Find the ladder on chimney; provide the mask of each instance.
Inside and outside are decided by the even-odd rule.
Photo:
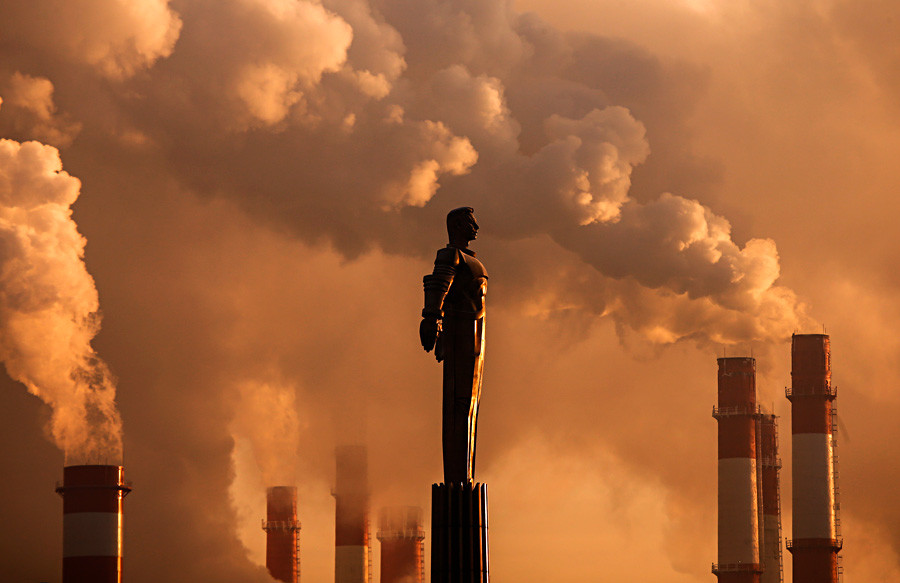
[[[781,490],[780,485],[781,481],[781,477],[777,474],[776,485],[777,506],[778,542],[778,553],[779,579],[780,583],[784,582],[783,562],[784,560],[783,554],[782,535],[782,514]],[[777,471],[780,475],[781,464],[781,460],[778,454],[780,450],[779,441],[779,431],[777,421],[773,420],[773,432],[775,448],[775,458],[773,462]]]
[[[374,583],[373,574],[373,547],[371,538],[370,519],[368,512],[367,511],[365,518],[365,528],[366,554],[367,562],[366,569],[367,569],[365,583]]]
[[[838,462],[838,423],[837,410],[832,401],[831,416],[832,444],[832,471],[833,475],[834,517],[835,536],[837,540],[841,540],[840,498]],[[843,558],[838,552],[837,557],[837,567],[838,581],[843,583]]]

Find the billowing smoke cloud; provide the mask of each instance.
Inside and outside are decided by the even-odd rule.
[[[687,337],[725,342],[780,339],[805,323],[804,308],[791,291],[776,285],[780,272],[777,250],[772,240],[733,241],[728,221],[690,197],[655,193],[636,200],[629,192],[634,171],[649,160],[652,144],[645,125],[627,106],[643,107],[642,87],[609,87],[609,79],[588,73],[593,65],[626,52],[635,77],[644,77],[683,102],[684,88],[667,81],[658,62],[616,45],[589,44],[582,36],[564,36],[531,15],[520,15],[504,2],[376,3],[354,0],[318,3],[233,0],[218,3],[192,2],[178,6],[182,27],[177,48],[150,71],[157,83],[134,85],[144,96],[139,108],[123,95],[119,102],[140,132],[162,151],[181,178],[202,193],[233,196],[248,212],[288,229],[307,242],[328,242],[351,258],[373,247],[401,254],[428,255],[445,210],[466,203],[476,207],[490,237],[508,241],[547,236],[608,279],[633,281],[657,293],[604,298],[624,325],[642,331],[642,314],[664,312],[669,297],[698,307],[682,311],[678,327],[657,321],[653,341],[670,342]],[[618,91],[620,104],[608,96]]]
[[[88,259],[104,298],[107,326],[94,343],[136,390],[122,396],[136,485],[133,528],[134,578],[152,578],[160,553],[173,557],[166,580],[264,581],[265,574],[247,567],[234,532],[234,507],[258,544],[264,461],[299,452],[303,544],[322,581],[331,575],[333,444],[345,438],[331,413],[346,403],[367,403],[374,495],[390,503],[423,503],[416,489],[439,474],[439,373],[415,341],[421,278],[443,240],[443,215],[453,206],[474,205],[483,228],[475,247],[491,272],[491,323],[479,473],[500,488],[493,510],[522,518],[521,505],[546,500],[546,532],[567,532],[580,544],[593,540],[604,514],[591,521],[558,520],[554,494],[536,484],[528,502],[516,484],[547,472],[577,486],[594,467],[597,480],[629,499],[628,478],[646,486],[645,494],[614,507],[658,509],[614,531],[641,547],[606,574],[627,579],[633,559],[653,561],[651,581],[702,581],[714,552],[714,423],[707,412],[714,399],[713,343],[738,344],[759,354],[771,344],[773,372],[760,378],[761,400],[770,403],[790,377],[779,343],[795,330],[809,331],[803,296],[857,335],[836,355],[854,352],[855,372],[841,387],[850,428],[857,398],[897,360],[891,337],[896,257],[886,255],[894,199],[886,194],[865,205],[845,193],[894,192],[896,138],[876,140],[896,124],[851,95],[858,89],[896,97],[892,56],[868,34],[873,25],[845,1],[826,2],[855,17],[831,27],[827,10],[761,5],[751,10],[755,25],[738,37],[746,18],[722,2],[708,17],[677,2],[587,3],[609,13],[576,24],[607,29],[611,37],[563,32],[501,0],[173,0],[167,3],[78,0],[57,11],[42,0],[1,6],[0,132],[21,142],[34,138],[61,148],[67,169],[84,180],[84,196],[77,206],[79,228],[91,238]],[[557,555],[570,541],[510,528],[495,530],[498,574],[530,543],[536,556]],[[281,397],[293,389],[317,431],[300,431],[299,447],[254,438],[264,421],[298,408]],[[850,483],[847,507],[862,508],[896,549],[900,534]],[[883,459],[856,454],[857,476],[883,475]],[[866,399],[886,427],[896,410],[891,396]],[[518,577],[560,578],[558,556]],[[869,441],[853,432],[873,453],[897,436],[892,429]],[[877,55],[875,67],[843,70],[861,54]],[[621,480],[604,477],[609,456],[621,461]],[[643,525],[629,533],[629,524],[656,525],[648,553]],[[584,505],[597,501],[596,487],[583,487]],[[568,473],[553,463],[575,459]],[[862,216],[876,226],[860,234]],[[283,371],[275,384],[264,372]],[[852,468],[853,447],[841,460]]]
[[[4,38],[19,47],[51,52],[69,62],[91,66],[107,77],[120,80],[129,76],[171,53],[178,37],[181,22],[168,6],[168,0],[95,0],[61,3],[39,0],[25,3],[4,3],[0,8],[0,20]]]
[[[29,76],[16,71],[0,84],[0,95],[5,96],[10,129],[17,134],[26,134],[34,139],[53,146],[68,146],[80,130],[81,124],[72,121],[65,115],[58,115],[53,98],[53,86],[49,79]]]
[[[110,373],[91,347],[91,341],[99,329],[99,308],[96,287],[83,262],[85,239],[78,233],[70,207],[79,195],[80,181],[62,170],[60,158],[55,148],[35,142],[22,143],[0,139],[0,314],[0,356],[10,376],[23,384],[52,408],[50,431],[55,442],[66,454],[68,463],[117,463],[121,458],[121,422],[115,403],[115,387]]]
[[[651,341],[665,343],[700,334],[717,343],[786,338],[794,331],[809,323],[805,309],[791,289],[775,284],[780,274],[778,254],[772,239],[751,239],[742,248],[732,240],[728,221],[714,214],[698,202],[666,193],[655,201],[642,205],[631,202],[623,206],[620,220],[603,224],[593,224],[560,234],[557,238],[600,272],[614,278],[631,280],[643,286],[619,297],[634,304],[625,310],[614,309],[634,330],[643,331]]]

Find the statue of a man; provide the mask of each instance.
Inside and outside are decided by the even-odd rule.
[[[425,297],[420,328],[420,339],[426,352],[434,349],[437,360],[443,363],[443,417],[442,438],[445,484],[473,482],[476,438],[477,415],[480,396],[484,355],[484,332],[485,298],[488,277],[485,268],[468,247],[468,243],[477,237],[478,226],[471,207],[462,207],[451,211],[447,216],[449,243],[446,247],[438,250],[433,273],[423,278]]]

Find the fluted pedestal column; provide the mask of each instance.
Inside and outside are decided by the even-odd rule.
[[[487,485],[478,483],[462,483],[432,485],[432,522],[431,583],[489,583]]]

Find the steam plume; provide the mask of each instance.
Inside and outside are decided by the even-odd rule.
[[[463,0],[424,3],[333,0],[321,3],[227,0],[210,13],[205,2],[186,3],[179,17],[184,23],[176,50],[152,69],[159,82],[146,89],[154,107],[135,112],[134,119],[166,155],[176,173],[200,192],[233,197],[248,211],[312,243],[328,242],[349,258],[376,247],[397,254],[427,255],[434,244],[432,232],[446,209],[465,204],[475,207],[492,237],[511,242],[547,236],[609,281],[602,304],[612,306],[619,322],[642,333],[651,328],[653,342],[672,342],[686,337],[723,342],[781,339],[805,321],[804,309],[792,291],[775,285],[780,273],[777,250],[772,240],[733,241],[728,221],[693,198],[656,192],[636,199],[630,191],[635,170],[652,159],[647,127],[631,109],[644,107],[644,87],[617,89],[621,104],[609,98],[614,80],[595,74],[617,60],[629,63],[629,74],[678,102],[688,90],[666,78],[661,63],[630,48],[555,31],[532,14],[519,14],[506,2],[475,3]],[[640,323],[648,314],[665,313],[672,297],[685,306],[677,322]],[[632,283],[652,292],[624,295],[616,291]],[[197,67],[212,51],[218,56],[209,66]]]
[[[115,387],[111,374],[91,347],[91,341],[100,328],[97,290],[82,261],[85,241],[76,228],[70,207],[79,195],[80,181],[63,171],[57,149],[37,142],[21,143],[0,139],[0,356],[10,376],[53,408],[49,430],[55,443],[66,453],[67,463],[105,462],[116,463],[121,459],[121,420],[115,404]]]
[[[238,387],[238,400],[232,425],[232,433],[237,437],[249,441],[264,484],[268,487],[272,486],[293,485],[296,481],[300,423],[295,404],[295,388],[290,385],[246,381]]]
[[[32,1],[5,3],[0,7],[0,21],[17,24],[3,27],[5,40],[21,46],[50,51],[64,57],[66,61],[92,66],[106,77],[121,81],[172,52],[182,23],[169,8],[167,0],[134,0],[127,2],[116,0],[93,0],[59,3],[46,0]]]
[[[58,115],[53,98],[54,87],[49,79],[42,77],[35,77],[16,71],[4,82],[0,84],[0,94],[5,95],[8,108],[11,112],[9,125],[16,134],[27,134],[33,139],[55,146],[68,146],[80,130],[81,124],[71,121],[66,115]]]

